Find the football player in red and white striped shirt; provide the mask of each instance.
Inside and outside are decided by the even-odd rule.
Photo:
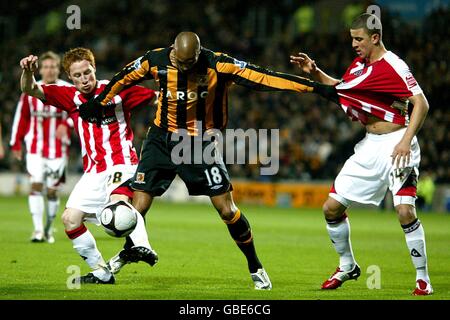
[[[364,14],[355,19],[350,30],[352,44],[357,56],[340,80],[331,77],[317,67],[316,63],[303,53],[291,57],[291,62],[320,82],[336,87],[336,95],[335,99],[352,120],[356,120],[363,124],[367,131],[366,137],[355,146],[355,152],[346,162],[336,179],[323,208],[327,224],[327,229],[333,244],[340,257],[340,264],[335,273],[323,283],[322,289],[336,289],[346,280],[359,278],[360,269],[353,255],[350,239],[350,226],[346,210],[354,202],[379,205],[383,199],[388,188],[392,191],[395,209],[405,234],[406,242],[416,270],[416,286],[413,295],[428,295],[433,293],[428,273],[425,238],[423,227],[417,217],[415,207],[416,189],[420,159],[420,149],[416,136],[426,117],[429,107],[426,97],[404,61],[392,52],[387,50],[382,41],[382,24],[376,15]],[[414,106],[412,113],[408,117],[408,105],[410,101]]]
[[[108,81],[97,81],[96,76],[95,59],[92,52],[85,48],[74,48],[65,53],[63,60],[63,67],[74,86],[54,85],[40,85],[34,79],[33,73],[37,67],[37,57],[32,55],[24,58],[19,62],[23,70],[21,81],[22,91],[66,111],[73,120],[77,132],[80,138],[84,170],[84,174],[70,195],[62,218],[68,236],[72,241],[74,249],[84,258],[93,271],[87,275],[75,280],[84,283],[109,284],[116,282],[97,248],[95,240],[82,222],[89,220],[98,223],[101,211],[109,201],[129,201],[133,194],[126,181],[134,175],[138,159],[133,143],[133,134],[130,124],[131,111],[139,105],[149,105],[155,96],[154,91],[140,86],[135,86],[114,97],[110,106],[105,112],[101,125],[97,126],[83,120],[79,116],[79,106],[103,90]],[[144,261],[152,265],[157,262],[157,256],[150,246],[142,216],[139,213],[137,226],[127,239],[127,246],[123,251],[130,262]]]
[[[22,161],[22,145],[25,141],[26,151],[26,165],[31,184],[31,188],[28,200],[30,212],[32,216],[34,231],[31,238],[31,242],[41,242],[45,240],[50,243],[54,242],[52,223],[57,213],[59,206],[58,187],[64,182],[70,136],[68,128],[73,125],[66,112],[26,94],[22,94],[17,106],[13,124],[10,144],[13,156],[18,160]],[[66,81],[58,79],[60,71],[60,57],[53,52],[49,51],[40,56],[41,63],[39,70],[42,80],[38,83],[48,85],[48,84],[69,85]],[[45,228],[43,224],[44,211],[48,212]],[[45,207],[43,192],[46,192],[47,202],[47,211]]]

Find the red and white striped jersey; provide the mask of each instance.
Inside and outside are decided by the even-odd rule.
[[[367,124],[369,114],[382,120],[402,125],[407,125],[409,121],[408,114],[408,102],[406,98],[422,93],[422,91],[406,63],[393,53],[388,50],[381,59],[368,65],[365,60],[359,57],[354,60],[345,73],[342,79],[343,81],[336,86],[340,104],[349,117],[354,121],[359,121],[363,124]]]
[[[71,140],[63,141],[55,136],[56,130],[59,125],[65,125],[69,127],[73,127],[72,120],[68,118],[67,112],[60,110],[48,103],[44,103],[38,99],[28,95],[22,94],[18,103],[15,114],[13,123],[10,143],[11,149],[20,151],[22,148],[22,144],[25,140],[26,152],[31,154],[35,154],[45,158],[52,159],[64,157],[68,155],[68,146]],[[58,80],[56,85],[70,85],[62,80]],[[43,84],[40,80],[38,83]]]
[[[73,120],[80,139],[84,172],[102,172],[114,165],[127,164],[137,164],[138,160],[135,148],[133,146],[133,132],[130,125],[131,110],[136,107],[142,105],[149,105],[155,95],[154,91],[141,86],[133,86],[123,91],[118,95],[114,96],[111,104],[106,107],[105,116],[100,127],[84,120],[79,117],[78,109],[81,104],[87,102],[91,96],[86,96],[77,90],[74,86],[54,85],[42,85],[44,92],[46,102],[66,111]],[[94,94],[98,95],[110,81],[102,80],[104,81],[97,81],[97,86]]]

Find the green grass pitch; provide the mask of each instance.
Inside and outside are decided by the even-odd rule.
[[[349,281],[336,291],[320,291],[320,285],[335,269],[338,259],[328,237],[320,210],[271,208],[252,206],[239,206],[252,224],[256,246],[259,256],[270,276],[273,284],[273,290],[268,292],[255,291],[247,269],[245,259],[229,236],[227,229],[211,206],[199,204],[172,204],[156,201],[147,217],[147,227],[152,245],[159,255],[160,262],[153,268],[143,263],[127,265],[116,277],[116,286],[85,285],[78,289],[67,289],[66,282],[68,277],[67,268],[72,265],[80,265],[82,274],[89,272],[88,266],[75,252],[65,234],[59,218],[56,222],[56,243],[52,245],[47,243],[37,244],[28,242],[32,226],[25,197],[2,197],[0,201],[0,241],[1,245],[0,264],[0,299],[232,299],[410,299],[450,299],[450,215],[433,213],[419,214],[426,232],[430,274],[435,294],[429,297],[416,297],[410,296],[415,284],[415,272],[404,240],[404,236],[394,212],[386,212],[354,209],[349,211],[352,230],[353,249],[363,273],[357,281]],[[109,258],[121,248],[124,240],[110,237],[100,227],[88,224],[105,259]],[[370,265],[379,266],[381,273],[381,289],[368,289],[367,282],[371,274],[366,272]]]

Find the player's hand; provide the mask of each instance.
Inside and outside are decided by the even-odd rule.
[[[0,140],[0,160],[4,158],[5,154],[5,153],[2,142]]]
[[[19,161],[22,161],[22,150],[12,150],[11,153],[12,151],[13,158]]]
[[[24,58],[20,60],[20,65],[23,70],[34,73],[38,68],[38,57],[33,55],[29,55],[29,56]]]
[[[94,123],[100,128],[101,124],[103,116],[103,112],[104,108],[100,103],[95,100],[95,98],[91,98],[88,102],[81,104],[79,108],[79,116],[84,120],[89,122]]]
[[[392,160],[392,164],[395,165],[395,169],[404,168],[408,166],[410,162],[411,152],[411,142],[406,140],[402,139],[394,148],[392,155],[391,154]]]
[[[301,53],[298,53],[298,56],[291,55],[290,57],[290,61],[291,63],[296,65],[304,72],[309,74],[313,73],[317,71],[317,66],[314,60],[311,59],[307,54],[303,53],[299,52]]]

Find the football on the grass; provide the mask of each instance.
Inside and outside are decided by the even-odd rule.
[[[137,223],[136,211],[132,209],[132,207],[123,201],[119,201],[108,205],[101,211],[100,221],[106,232],[108,234],[114,237],[125,237],[129,235],[134,229]]]

